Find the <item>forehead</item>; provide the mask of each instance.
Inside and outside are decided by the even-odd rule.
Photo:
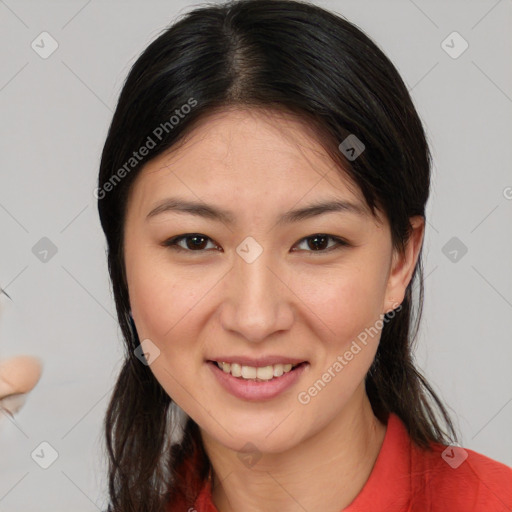
[[[154,202],[175,191],[195,199],[213,200],[218,203],[232,202],[235,210],[236,205],[259,209],[268,204],[275,204],[292,207],[295,203],[323,198],[328,194],[329,198],[337,197],[354,202],[367,209],[363,196],[359,189],[329,156],[309,124],[303,119],[285,112],[256,108],[247,109],[231,108],[202,117],[179,143],[146,164],[131,187],[139,208],[147,208],[149,202]]]

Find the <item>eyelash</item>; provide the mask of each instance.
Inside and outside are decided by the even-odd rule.
[[[163,242],[162,245],[178,252],[202,253],[208,250],[206,249],[195,250],[185,249],[176,244],[180,241],[194,236],[201,237],[213,242],[211,238],[199,233],[189,233],[170,238]],[[306,250],[306,252],[322,254],[329,253],[335,250],[350,246],[350,244],[341,238],[332,235],[321,233],[317,233],[312,235],[305,237],[298,241],[298,244],[318,236],[326,237],[336,242],[336,245],[323,250],[314,251],[310,250]]]

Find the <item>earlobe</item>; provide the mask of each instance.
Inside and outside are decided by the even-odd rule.
[[[424,233],[424,217],[420,216],[410,217],[411,233],[402,254],[394,250],[393,255],[386,293],[386,299],[383,312],[387,313],[398,307],[399,304],[403,301],[407,287],[411,279],[418,260],[419,254],[422,246]]]

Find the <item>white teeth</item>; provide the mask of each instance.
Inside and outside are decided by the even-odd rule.
[[[232,363],[231,365],[230,372],[233,376],[237,377],[241,377],[242,373],[241,372],[241,367],[240,365],[236,363]],[[229,368],[230,364],[229,363],[225,363]]]
[[[242,366],[241,369],[242,377],[246,379],[255,379],[257,376],[257,368],[253,367],[246,366]]]
[[[235,377],[252,380],[257,379],[265,381],[270,380],[275,377],[279,377],[290,371],[296,366],[289,363],[285,364],[280,364],[270,365],[263,367],[254,367],[242,365],[235,363],[217,362],[217,364],[225,373],[229,373]]]
[[[269,380],[273,378],[273,366],[267,366],[259,368],[258,367],[256,374],[257,378],[261,380]]]
[[[273,373],[274,377],[279,377],[279,376],[283,375],[284,371],[283,366],[282,364],[275,364],[273,368]]]

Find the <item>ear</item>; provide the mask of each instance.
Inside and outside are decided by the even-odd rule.
[[[384,312],[389,312],[396,308],[404,299],[406,289],[410,281],[416,265],[423,241],[425,221],[423,216],[414,216],[409,219],[412,229],[409,239],[404,250],[403,254],[399,254],[397,250],[393,251],[392,263],[389,274],[385,297]]]

